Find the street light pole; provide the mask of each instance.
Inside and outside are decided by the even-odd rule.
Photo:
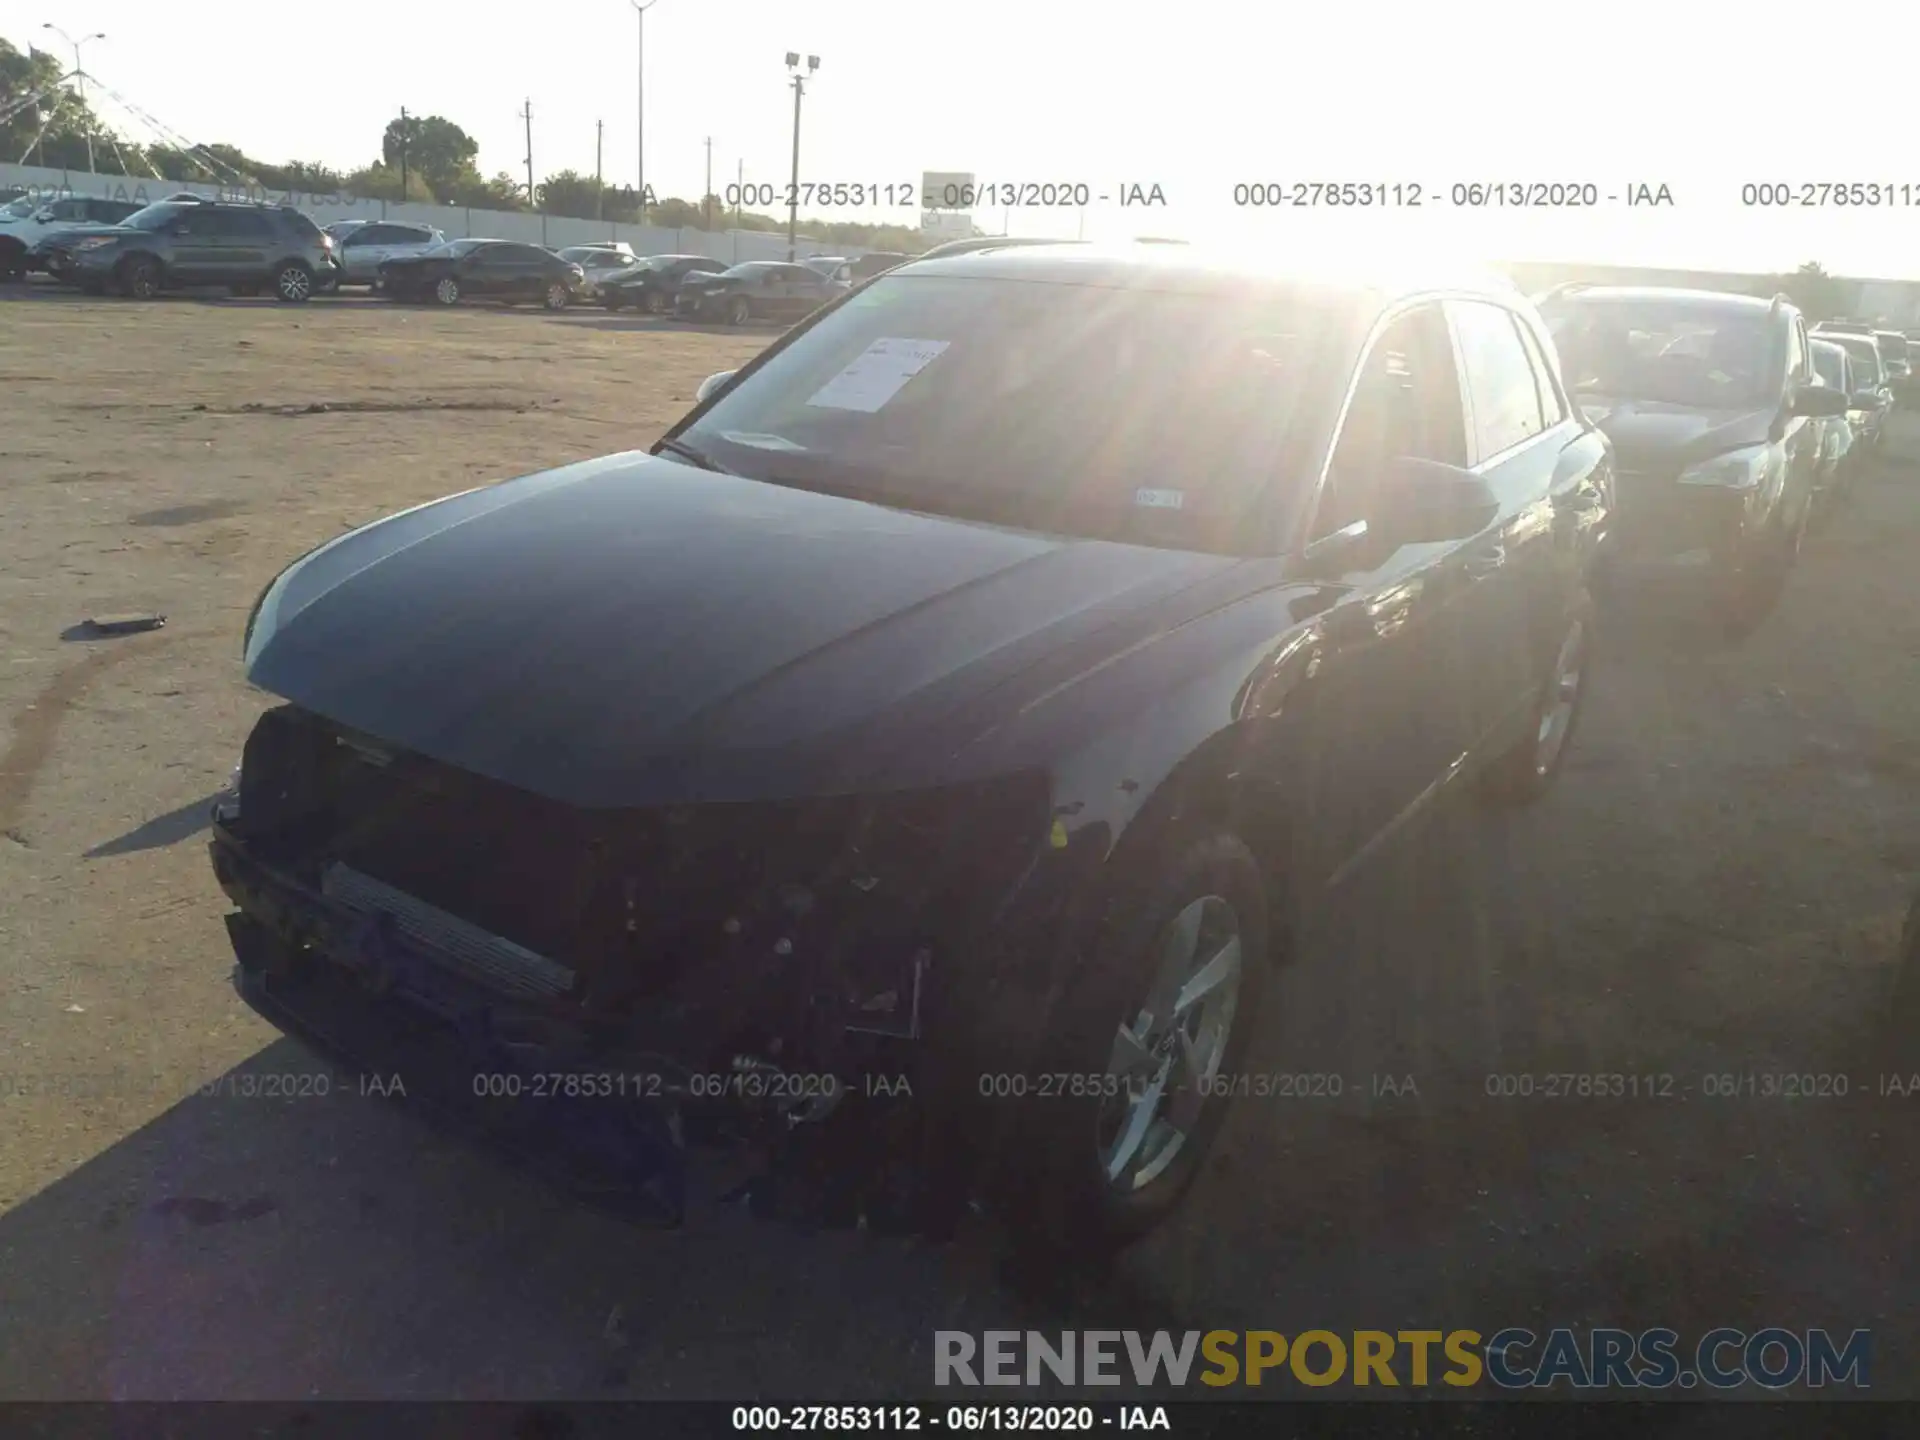
[[[637,75],[637,192],[638,222],[643,228],[647,222],[646,190],[644,176],[644,14],[659,0],[649,0],[644,4],[629,0],[638,20]]]
[[[76,39],[51,23],[44,23],[42,28],[52,31],[68,42],[75,54],[75,76],[79,98],[84,109],[86,105],[85,75],[82,57],[82,46],[89,41],[106,38],[104,32],[98,32]],[[86,118],[87,122],[85,134],[87,148],[89,173],[94,173],[95,165],[91,119],[90,114]]]
[[[785,57],[794,92],[794,109],[790,188],[790,203],[787,262],[795,261],[797,249],[797,212],[799,175],[801,102],[803,97],[805,80],[817,72],[821,59],[816,55],[806,56],[806,71],[800,69],[800,55],[796,52],[787,52]]]

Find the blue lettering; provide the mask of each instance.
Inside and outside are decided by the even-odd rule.
[[[1849,1381],[1859,1388],[1870,1388],[1870,1339],[1868,1330],[1856,1330],[1851,1333],[1843,1350],[1836,1354],[1831,1338],[1824,1329],[1812,1329],[1808,1334],[1809,1368],[1807,1383],[1814,1388],[1831,1382]]]
[[[1561,1378],[1569,1379],[1575,1388],[1587,1388],[1591,1382],[1576,1338],[1570,1329],[1557,1328],[1549,1333],[1533,1383],[1534,1388],[1544,1388]]]
[[[1532,1383],[1532,1370],[1524,1368],[1517,1368],[1509,1361],[1509,1352],[1517,1348],[1534,1344],[1536,1338],[1532,1332],[1520,1328],[1499,1331],[1489,1339],[1484,1350],[1486,1371],[1495,1384],[1508,1389],[1524,1388]]]
[[[1596,1328],[1592,1333],[1590,1343],[1592,1381],[1597,1386],[1637,1387],[1640,1382],[1628,1362],[1635,1354],[1635,1337],[1627,1330]]]
[[[1756,1332],[1749,1340],[1744,1351],[1745,1368],[1749,1377],[1766,1388],[1778,1389],[1793,1385],[1804,1369],[1805,1349],[1799,1337],[1788,1330],[1775,1327]],[[1768,1355],[1775,1350],[1781,1352],[1785,1363],[1777,1367],[1768,1366]]]
[[[1745,1340],[1741,1331],[1728,1328],[1717,1328],[1703,1336],[1696,1349],[1696,1365],[1699,1373],[1709,1385],[1723,1389],[1737,1387],[1743,1378],[1738,1370],[1729,1371],[1721,1367],[1718,1357],[1719,1350],[1728,1346],[1737,1347]]]
[[[1673,1386],[1679,1380],[1680,1368],[1675,1348],[1680,1338],[1676,1331],[1668,1329],[1651,1329],[1641,1335],[1638,1348],[1639,1357],[1649,1368],[1642,1371],[1639,1382],[1642,1386],[1665,1388]]]

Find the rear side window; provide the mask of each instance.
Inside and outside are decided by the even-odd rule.
[[[318,236],[322,233],[317,223],[303,211],[291,209],[285,209],[276,212],[280,220],[282,229],[302,238]]]
[[[1539,382],[1513,314],[1502,306],[1475,301],[1452,305],[1472,420],[1470,436],[1473,464],[1486,461],[1542,433],[1546,427]]]
[[[241,238],[266,238],[273,234],[272,224],[265,215],[256,211],[236,210],[218,215],[216,228],[219,233]]]

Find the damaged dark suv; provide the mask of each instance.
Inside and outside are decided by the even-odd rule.
[[[1504,281],[1450,278],[1422,286],[1270,274],[1170,248],[1058,246],[913,262],[856,291],[702,391],[694,410],[648,453],[617,454],[438,500],[335,539],[285,570],[255,603],[243,644],[249,681],[288,702],[260,718],[210,846],[249,1003],[332,1052],[402,1074],[407,1087],[634,1213],[684,1214],[705,1146],[748,1160],[739,1189],[763,1212],[942,1230],[977,1199],[1050,1248],[1111,1248],[1167,1214],[1195,1173],[1226,1105],[1268,978],[1321,898],[1461,782],[1511,804],[1547,790],[1579,714],[1591,629],[1587,576],[1610,514],[1608,446],[1568,400],[1539,317]]]

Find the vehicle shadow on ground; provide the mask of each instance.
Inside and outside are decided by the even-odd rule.
[[[170,846],[204,831],[211,826],[211,807],[218,796],[214,793],[147,821],[115,839],[101,843],[83,853],[85,859],[98,859]]]

